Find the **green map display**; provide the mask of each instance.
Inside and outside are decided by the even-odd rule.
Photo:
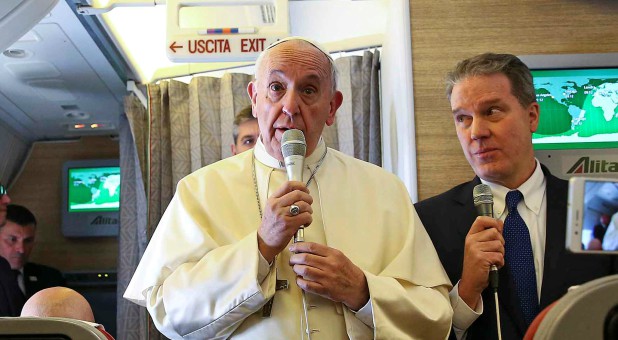
[[[80,211],[87,212],[110,211],[118,211],[120,200],[120,167],[99,167],[97,168],[73,168],[69,169],[68,208],[69,212],[76,212]]]
[[[532,71],[537,100],[540,106],[540,120],[537,132],[533,134],[533,141],[536,149],[562,149],[618,147],[618,68],[605,68],[603,69],[580,69],[536,70]]]

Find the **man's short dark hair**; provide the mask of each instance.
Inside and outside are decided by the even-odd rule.
[[[35,216],[30,210],[23,206],[14,204],[8,204],[7,207],[6,219],[21,226],[27,226],[29,225],[36,226],[37,222]]]
[[[503,74],[509,79],[511,87],[511,92],[518,100],[523,107],[527,107],[532,103],[536,101],[536,96],[531,73],[529,69],[520,59],[513,55],[509,54],[484,53],[459,62],[456,66],[454,70],[448,73],[446,81],[446,93],[449,100],[451,96],[453,88],[457,83],[468,77],[475,76],[486,76],[494,74]]]
[[[237,143],[238,133],[238,126],[247,121],[253,120],[257,119],[253,116],[252,111],[252,107],[253,106],[249,105],[239,111],[236,115],[234,119],[233,126],[233,132],[232,130],[233,135],[234,143]]]

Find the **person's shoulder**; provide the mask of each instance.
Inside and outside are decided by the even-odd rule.
[[[547,180],[547,181],[553,185],[562,187],[567,186],[568,186],[568,181],[564,179],[558,177],[552,174],[551,172],[544,164],[540,163],[543,173]]]
[[[0,256],[0,272],[8,271],[9,273],[11,270],[11,268],[9,263],[4,257]]]
[[[13,274],[9,263],[6,259],[1,256],[0,257],[0,284],[3,284],[5,281],[1,278],[12,278]]]

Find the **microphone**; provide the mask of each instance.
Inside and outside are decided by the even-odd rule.
[[[303,181],[303,172],[306,149],[306,143],[304,135],[302,131],[297,129],[292,129],[284,131],[281,142],[281,151],[283,156],[289,182],[290,181]],[[304,241],[304,227],[299,228],[294,237],[294,243]]]
[[[477,184],[473,189],[473,195],[474,205],[476,209],[479,216],[484,216],[493,217],[493,197],[491,189],[488,185],[484,184]],[[490,286],[496,291],[498,287],[498,270],[496,265],[492,265],[490,268],[489,279]]]
[[[493,217],[493,197],[490,186],[483,184],[478,184],[473,189],[473,195],[474,205],[479,216],[484,216]],[[496,265],[491,265],[489,275],[489,284],[493,290],[495,303],[496,322],[498,339],[502,340],[501,325],[499,307],[498,289],[499,281],[498,269]]]

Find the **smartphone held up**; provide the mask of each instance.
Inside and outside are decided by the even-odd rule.
[[[609,179],[580,177],[574,177],[569,180],[569,188],[566,247],[571,251],[577,253],[612,254],[618,254],[618,178]]]

